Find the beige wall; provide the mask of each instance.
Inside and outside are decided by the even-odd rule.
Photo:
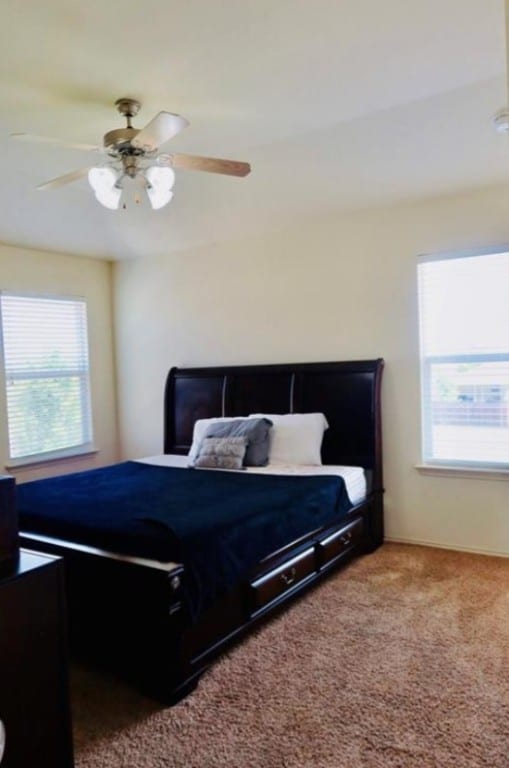
[[[87,301],[93,426],[96,454],[51,462],[36,466],[17,468],[9,471],[16,476],[18,482],[63,473],[82,470],[114,462],[118,459],[118,443],[112,322],[112,303],[111,266],[109,262],[19,248],[0,244],[0,290],[84,297]],[[0,409],[0,463],[5,466],[8,456],[8,441],[5,408]],[[5,403],[5,392],[3,374],[0,370],[0,402]]]
[[[499,480],[422,476],[414,467],[420,460],[420,421],[416,262],[417,254],[509,243],[509,188],[493,188],[476,193],[348,216],[330,215],[311,221],[297,220],[293,229],[269,236],[172,255],[157,260],[141,259],[115,264],[115,289],[120,420],[123,455],[132,457],[162,452],[162,404],[164,380],[169,366],[335,360],[383,356],[386,360],[383,401],[387,536],[405,540],[509,554],[509,477]]]

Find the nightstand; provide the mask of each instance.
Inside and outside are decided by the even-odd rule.
[[[21,549],[19,564],[11,573],[0,578],[0,754],[0,768],[73,768],[73,757],[70,706],[69,700],[63,574],[63,563],[61,559]]]

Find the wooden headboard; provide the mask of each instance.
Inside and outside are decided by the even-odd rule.
[[[193,426],[197,419],[222,416],[247,416],[252,413],[323,412],[329,423],[329,429],[325,433],[322,449],[323,464],[333,464],[362,466],[372,472],[372,490],[382,490],[382,459],[380,393],[383,359],[339,362],[196,368],[172,368],[168,374],[165,391],[164,424],[164,453],[188,453],[192,440]]]

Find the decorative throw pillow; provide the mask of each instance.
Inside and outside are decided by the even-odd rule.
[[[247,444],[247,448],[243,462],[245,466],[264,466],[268,464],[269,456],[269,434],[273,423],[268,418],[250,418],[248,419],[235,419],[230,421],[220,422],[209,425],[205,433],[205,438],[245,437]]]
[[[247,442],[246,437],[235,437],[211,438],[205,437],[200,447],[199,453],[194,462],[194,466],[204,468],[235,469],[243,469],[243,460],[246,452]]]
[[[198,455],[200,447],[206,432],[210,425],[218,423],[230,422],[236,420],[245,420],[248,416],[244,416],[240,417],[214,417],[195,420],[193,431],[192,444],[188,454],[188,458],[192,464]]]

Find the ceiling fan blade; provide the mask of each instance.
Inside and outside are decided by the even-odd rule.
[[[37,189],[43,191],[51,190],[75,181],[87,176],[90,169],[87,167],[69,173],[48,181],[37,186]]]
[[[136,136],[131,143],[134,147],[148,151],[153,151],[176,135],[182,130],[189,125],[188,121],[179,115],[162,111],[151,120]]]
[[[195,170],[230,175],[239,177],[243,177],[249,174],[251,170],[250,164],[245,162],[189,155],[185,154],[172,154],[172,167],[178,169]]]
[[[11,133],[9,138],[19,141],[38,143],[42,143],[53,144],[75,149],[87,151],[101,151],[102,147],[95,145],[68,142],[66,141],[54,138],[35,135],[24,133]]]

